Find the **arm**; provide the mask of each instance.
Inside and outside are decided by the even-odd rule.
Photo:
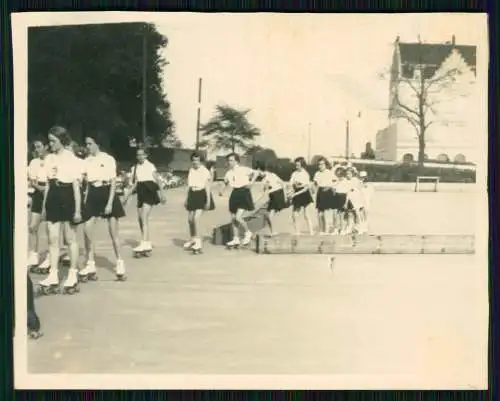
[[[209,172],[206,183],[205,187],[206,195],[206,209],[208,210],[210,205],[211,197],[212,177],[213,177],[211,173]]]
[[[78,222],[81,218],[81,198],[80,183],[80,179],[76,178],[72,183],[74,196],[75,204],[75,221]]]
[[[155,169],[152,173],[153,177],[155,181],[158,186],[158,192],[161,200],[164,202],[165,199],[164,192],[161,180],[159,174]]]
[[[110,176],[112,177],[110,181],[110,190],[106,207],[106,209],[110,209],[110,213],[112,208],[114,198],[116,193],[116,169],[117,171],[116,161],[113,159],[110,166]],[[87,189],[88,191],[88,186]],[[86,199],[86,194],[85,197]]]

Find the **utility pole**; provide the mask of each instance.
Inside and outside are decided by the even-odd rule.
[[[350,133],[349,120],[346,120],[346,128],[345,147],[345,157],[347,161],[349,160],[350,150]]]
[[[311,122],[309,122],[308,125],[308,163],[312,162],[311,161]]]
[[[198,81],[198,97],[197,116],[196,137],[196,145],[195,147],[197,151],[199,149],[200,135],[200,124],[201,104],[202,83],[202,78],[200,77]]]
[[[147,63],[146,47],[147,47],[146,25],[144,25],[143,36],[143,52],[142,75],[142,129],[143,145],[146,146],[147,134],[146,118],[147,116],[147,98],[146,100],[147,94],[147,75],[146,71]]]

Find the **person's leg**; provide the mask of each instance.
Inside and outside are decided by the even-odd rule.
[[[236,213],[231,212],[231,223],[232,239],[225,245],[232,246],[238,245],[240,244],[239,231],[239,226],[238,222],[236,218]]]
[[[326,227],[325,220],[325,216],[324,211],[322,211],[318,210],[318,214],[319,232],[320,234],[324,234],[325,232],[325,225]]]
[[[271,236],[272,234],[273,236],[272,214],[273,216],[274,212],[273,210],[266,210],[263,217],[264,217],[264,223],[269,229]]]
[[[47,231],[49,243],[49,252],[50,266],[51,266],[48,277],[39,283],[41,287],[49,288],[53,286],[57,286],[59,284],[58,271],[60,244],[61,227],[61,223],[57,222],[47,222]]]
[[[89,220],[84,223],[83,228],[84,237],[85,255],[87,265],[95,263],[95,252],[94,239],[93,241],[94,235],[94,231],[96,219],[95,217],[91,217]]]
[[[125,273],[125,264],[121,256],[121,243],[119,233],[119,219],[114,217],[108,217],[107,220],[108,230],[112,244],[116,260],[115,272],[118,278],[124,277]]]
[[[39,264],[39,229],[41,221],[41,215],[38,213],[31,213],[30,218],[29,233],[29,237],[28,239],[29,245],[28,266],[35,266]]]
[[[28,333],[32,338],[36,338],[40,336],[40,331],[41,327],[39,319],[36,313],[34,299],[34,290],[32,281],[29,275],[27,275],[27,319]]]
[[[143,233],[143,239],[144,247],[146,251],[151,251],[152,249],[152,244],[150,239],[150,235],[149,218],[152,208],[152,206],[148,204],[144,204],[142,208]]]
[[[193,248],[196,249],[201,249],[202,245],[202,239],[201,235],[200,226],[201,217],[203,213],[203,209],[199,209],[193,212],[193,232],[192,237],[194,240],[194,244]]]
[[[306,206],[305,208],[304,206],[303,211],[304,217],[306,221],[310,235],[313,235],[314,233],[313,225],[312,220],[309,213]]]
[[[64,288],[74,288],[78,281],[78,270],[79,248],[77,240],[77,230],[78,226],[67,222],[62,223],[65,237],[68,242],[68,247],[70,258],[70,265],[68,271],[68,276],[64,284]]]
[[[292,220],[294,228],[294,231],[296,235],[299,235],[300,233],[299,223],[298,219],[300,214],[300,209],[298,208],[294,208],[292,214]]]

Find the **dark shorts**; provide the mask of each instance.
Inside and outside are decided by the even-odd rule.
[[[286,200],[285,194],[283,189],[280,189],[269,193],[269,202],[267,208],[268,212],[272,210],[278,212],[282,210],[287,208],[289,206]]]
[[[239,210],[254,211],[254,205],[250,189],[246,187],[241,188],[236,188],[232,190],[229,200],[229,210],[231,214],[235,214]]]
[[[313,201],[310,191],[309,190],[299,195],[295,196],[294,196],[292,200],[293,210],[296,211],[306,207],[310,204],[314,202]],[[298,192],[302,189],[294,188],[294,192]]]
[[[72,184],[50,182],[46,202],[46,220],[53,223],[58,222],[68,222],[73,223],[75,208],[75,199]]]
[[[316,208],[321,212],[328,210],[334,209],[334,194],[332,189],[330,188],[318,188],[318,192],[316,198]]]
[[[152,206],[160,204],[160,199],[158,194],[159,188],[155,181],[145,181],[143,182],[137,182],[137,207],[140,208],[145,204]]]
[[[42,210],[43,203],[44,193],[38,190],[39,189],[34,189],[34,191],[31,195],[31,211],[32,213],[41,214]]]
[[[347,196],[347,194],[340,194],[336,193],[334,196],[334,209],[339,210],[345,210],[345,207],[344,207]]]
[[[188,211],[205,210],[206,205],[207,201],[207,195],[205,189],[197,190],[189,189],[187,198],[187,202],[186,208]],[[210,194],[210,199],[209,210],[214,210],[215,208],[214,202],[212,194]]]
[[[110,185],[105,185],[98,187],[96,187],[90,184],[88,187],[88,191],[87,198],[82,209],[82,220],[87,221],[92,217],[115,218],[121,218],[125,216],[125,212],[122,203],[116,194],[113,200],[111,213],[107,215],[105,213],[105,209],[108,201],[109,193],[111,189]]]

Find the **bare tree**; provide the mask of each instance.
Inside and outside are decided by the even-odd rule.
[[[393,68],[391,72],[391,117],[405,120],[415,128],[419,148],[418,157],[418,163],[422,166],[424,162],[427,136],[427,131],[431,125],[439,123],[447,126],[457,121],[448,118],[439,103],[452,102],[459,97],[465,97],[469,95],[469,88],[463,85],[455,85],[463,71],[457,67],[447,68],[443,65],[430,65],[422,61],[427,58],[425,53],[427,48],[423,45],[416,64],[408,64],[400,66],[401,70]]]

